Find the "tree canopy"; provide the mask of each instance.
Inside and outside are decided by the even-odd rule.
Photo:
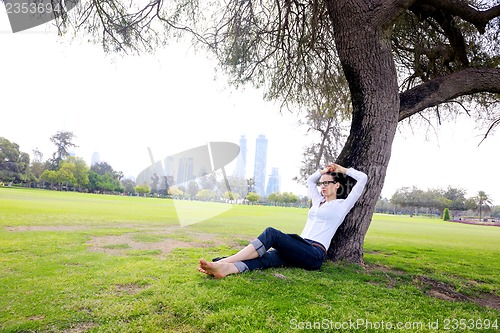
[[[415,187],[410,188],[408,187],[403,187],[396,191],[391,198],[391,203],[406,207],[411,207],[416,208],[421,207],[434,208],[442,211],[445,207],[454,210],[461,210],[474,209],[475,207],[472,199],[466,197],[466,192],[464,189],[449,187],[446,190],[437,188],[424,191]]]
[[[56,150],[53,154],[52,158],[50,162],[52,170],[58,169],[61,163],[64,159],[70,155],[69,149],[74,147],[78,147],[73,141],[75,136],[72,132],[64,131],[59,131],[51,137],[50,136],[50,141],[56,146]]]
[[[26,181],[30,179],[30,158],[28,154],[19,150],[19,145],[8,140],[6,138],[0,137],[0,181],[10,182],[15,181]]]

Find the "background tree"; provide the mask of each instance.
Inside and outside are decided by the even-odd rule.
[[[56,171],[54,170],[47,170],[47,169],[41,174],[40,179],[41,181],[46,182],[50,184],[50,189],[54,189],[54,185],[57,181],[58,175]]]
[[[307,134],[314,138],[312,143],[304,149],[300,170],[300,175],[293,178],[300,183],[305,184],[308,177],[317,170],[337,159],[348,132],[348,121],[352,112],[347,83],[343,77],[339,74],[337,78],[335,93],[332,95],[330,85],[326,85],[323,91],[320,86],[317,91],[310,95],[306,103],[306,112],[303,119],[299,120],[299,124],[307,128]]]
[[[494,206],[492,209],[491,216],[498,219],[499,217],[500,219],[500,206]]]
[[[426,191],[419,191],[423,197],[421,201],[422,207],[427,207],[436,209],[442,211],[444,208],[455,207],[454,201],[449,198],[444,190],[437,188],[433,189],[430,189]]]
[[[49,139],[56,146],[56,150],[53,154],[49,164],[52,170],[58,169],[61,162],[63,160],[70,155],[69,150],[73,147],[79,147],[72,142],[76,137],[72,132],[64,131],[59,131]]]
[[[159,175],[158,177],[157,173],[155,173],[151,176],[149,184],[151,189],[151,193],[158,193],[160,180]]]
[[[74,178],[74,183],[80,190],[83,188],[87,188],[89,184],[89,168],[86,163],[84,159],[80,157],[69,156],[68,158],[61,163],[61,167],[67,164],[71,165],[71,171]]]
[[[261,196],[254,192],[249,192],[246,197],[247,200],[253,203],[256,203],[259,199],[260,197]]]
[[[175,186],[171,186],[168,191],[168,194],[173,197],[181,197],[185,194],[184,193],[179,187]]]
[[[276,193],[270,193],[267,197],[267,201],[270,202],[274,203],[275,204],[279,202],[279,193],[275,192]]]
[[[476,197],[475,198],[476,203],[477,201],[477,205],[479,213],[479,219],[482,220],[483,207],[485,207],[489,208],[489,204],[490,206],[492,203],[492,202],[488,195],[483,191],[479,191]]]
[[[467,209],[466,204],[466,190],[464,189],[458,188],[454,188],[450,186],[449,185],[446,191],[445,191],[443,195],[452,202],[449,206],[449,208],[453,210],[465,210]]]
[[[7,182],[22,182],[30,180],[30,171],[29,167],[30,163],[30,158],[28,154],[20,151],[19,149],[19,145],[8,140],[6,138],[0,137],[0,181]]]
[[[201,189],[214,190],[217,185],[217,180],[215,171],[211,173],[205,174],[204,176],[200,177],[199,182]]]
[[[193,199],[194,199],[196,195],[200,189],[198,183],[194,181],[190,181],[192,182],[189,182],[187,188],[187,192],[190,198]]]
[[[145,184],[141,185],[137,185],[135,188],[135,192],[139,193],[137,194],[142,194],[144,196],[149,193],[150,193],[151,189],[150,189],[149,185]]]
[[[478,207],[476,200],[474,197],[473,197],[466,199],[466,209],[469,210],[476,210]]]
[[[291,192],[282,192],[281,195],[283,203],[288,204],[294,204],[298,202],[299,201],[299,197],[295,194]]]
[[[244,177],[227,176],[227,180],[230,188],[228,190],[226,187],[226,180],[222,179],[218,182],[217,183],[217,188],[223,192],[229,191],[233,193],[239,197],[244,197],[248,194],[247,189],[248,191],[247,185],[247,181]]]
[[[89,190],[92,192],[123,192],[124,189],[120,181],[123,176],[123,172],[115,171],[108,163],[104,162],[100,162],[95,164],[90,167],[89,176]]]
[[[168,194],[168,190],[170,186],[173,182],[173,179],[172,179],[170,183],[169,178],[169,176],[162,176],[160,179],[160,183],[158,193],[164,196],[165,196]],[[170,178],[173,178],[173,177],[170,176]]]
[[[391,199],[392,203],[399,206],[404,207],[416,208],[425,206],[425,200],[424,191],[421,190],[414,186],[412,187],[404,187],[397,190],[393,195]]]
[[[247,193],[255,193],[255,182],[254,178],[251,178],[247,179]]]
[[[76,168],[74,163],[68,162],[63,161],[60,165],[60,169],[56,171],[56,181],[59,185],[59,190],[62,190],[64,185],[66,190],[71,186],[72,187],[76,185],[77,181],[74,175],[75,171]]]
[[[229,200],[231,202],[238,199],[239,198],[239,194],[231,191],[227,191],[223,193],[223,198]]]
[[[285,205],[295,203],[299,201],[299,197],[291,192],[284,192],[282,193],[278,192],[274,192],[276,193],[271,193],[267,198],[268,201],[276,204],[280,204]]]
[[[375,1],[349,0],[304,0],[292,1],[274,0],[252,1],[229,0],[225,1],[155,0],[142,7],[111,0],[106,7],[90,1],[60,18],[61,33],[69,25],[93,33],[107,51],[149,50],[155,45],[161,45],[171,35],[159,33],[159,29],[187,31],[213,51],[232,83],[239,84],[252,83],[266,88],[266,98],[281,100],[284,106],[302,105],[309,96],[316,94],[335,94],[339,68],[348,83],[352,107],[351,126],[347,141],[335,162],[365,171],[369,178],[364,194],[339,228],[328,252],[331,260],[343,259],[354,262],[362,262],[364,240],[378,198],[382,189],[391,153],[391,147],[399,122],[429,109],[440,122],[443,113],[452,110],[453,103],[478,102],[474,109],[487,119],[498,102],[498,96],[486,93],[500,94],[499,37],[498,20],[500,5],[492,2],[437,0],[379,0]],[[65,25],[67,17],[75,19],[77,24]]]
[[[32,161],[41,162],[43,162],[43,153],[37,148],[36,148],[32,150],[32,152],[33,156]]]
[[[126,178],[128,179],[125,179],[121,180],[121,182],[125,192],[130,195],[135,193],[135,190],[136,184],[134,180]]]
[[[202,189],[196,194],[196,198],[203,201],[214,201],[218,199],[219,197],[217,193],[209,189]]]
[[[391,203],[402,207],[418,208],[422,208],[422,207],[431,209],[441,211],[445,208],[450,208],[454,210],[459,210],[463,211],[469,209],[475,209],[476,205],[471,206],[465,196],[466,193],[464,189],[454,188],[450,186],[445,190],[439,188],[431,189],[424,191],[414,186],[412,188],[404,187],[397,190],[393,195],[391,199]]]
[[[123,172],[121,171],[115,171],[111,165],[106,162],[100,162],[91,166],[91,170],[97,173],[97,174],[104,175],[107,173],[113,178],[119,180],[123,179]]]
[[[36,149],[33,149],[32,154],[33,157],[31,161],[30,169],[35,181],[40,181],[40,177],[41,175],[45,170],[45,166],[43,162],[43,155],[38,148],[34,148]]]
[[[395,215],[395,205],[389,200],[388,199],[381,196],[380,196],[378,202],[377,200],[376,208],[376,212],[381,213],[394,213]]]

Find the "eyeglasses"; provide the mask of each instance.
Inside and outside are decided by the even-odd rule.
[[[332,181],[328,181],[318,182],[317,185],[318,187],[323,186],[328,186],[330,184],[334,184],[338,182],[334,180],[330,180]]]

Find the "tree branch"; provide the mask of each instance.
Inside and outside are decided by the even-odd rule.
[[[448,102],[457,97],[481,92],[500,93],[500,68],[468,68],[455,73],[426,82],[400,94],[400,104],[399,121],[407,118],[427,108]]]
[[[500,118],[498,118],[491,124],[484,136],[480,143],[479,142],[478,146],[486,139],[489,134],[496,126],[500,125]]]
[[[489,21],[495,17],[500,16],[500,5],[497,5],[487,10],[481,11],[476,9],[468,4],[467,2],[458,0],[420,0],[419,3],[431,6],[438,9],[445,11],[452,15],[457,16],[466,21],[474,25],[478,31],[482,34],[485,32],[485,28]]]
[[[454,15],[440,7],[434,6],[434,3],[428,3],[424,0],[423,1],[417,2],[409,8],[410,10],[416,14],[421,20],[430,17],[438,24],[449,41],[455,54],[448,57],[448,62],[452,61],[456,57],[463,65],[467,66],[469,62],[467,57],[466,44],[464,37],[460,28],[457,27],[456,21]],[[428,24],[432,24],[431,20]]]

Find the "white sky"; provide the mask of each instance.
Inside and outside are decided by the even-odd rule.
[[[48,139],[59,130],[72,131],[77,137],[75,141],[80,147],[74,150],[90,164],[91,155],[95,151],[116,170],[123,171],[126,176],[135,176],[151,163],[146,147],[151,147],[156,160],[213,141],[227,141],[237,143],[243,133],[247,138],[247,178],[253,175],[255,138],[263,133],[268,139],[268,152],[267,175],[273,167],[279,167],[282,180],[282,190],[306,195],[305,189],[291,180],[298,172],[303,149],[313,138],[305,136],[305,128],[298,128],[296,115],[279,113],[279,105],[262,101],[262,92],[249,87],[238,90],[228,86],[222,74],[215,75],[214,64],[186,47],[171,46],[152,55],[118,58],[105,57],[99,45],[88,45],[84,41],[64,42],[53,35],[46,34],[43,26],[13,35],[5,11],[0,10],[0,44],[2,48],[0,104],[0,135],[20,145],[21,150],[30,154],[35,147],[44,152],[44,159],[49,158],[55,149]],[[500,134],[496,132],[478,147],[485,129],[475,129],[474,122],[464,119],[457,123],[447,123],[439,127],[439,135],[430,134],[428,141],[424,133],[413,133],[405,129],[404,134],[398,133],[393,146],[392,156],[382,195],[389,198],[400,187],[414,185],[422,189],[451,186],[465,188],[469,197],[483,189],[493,199],[495,204],[500,204],[499,148]],[[232,173],[232,167],[228,165],[227,172]]]

